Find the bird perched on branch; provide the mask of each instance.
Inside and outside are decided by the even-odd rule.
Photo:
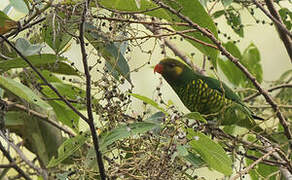
[[[177,60],[169,58],[167,58],[160,61],[154,68],[154,72],[160,73],[176,93],[185,106],[192,112],[198,112],[203,115],[208,119],[212,119],[216,118],[221,122],[217,122],[222,125],[228,125],[235,124],[242,127],[252,130],[256,132],[263,132],[263,130],[258,126],[254,120],[255,119],[263,120],[262,118],[255,116],[252,112],[241,100],[227,85],[220,81],[216,79],[209,77],[204,76],[195,72],[185,64]]]

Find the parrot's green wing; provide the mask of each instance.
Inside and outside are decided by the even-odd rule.
[[[207,84],[209,88],[219,91],[224,97],[240,104],[242,104],[240,97],[231,90],[226,84],[215,79],[209,77],[201,76],[201,79]]]

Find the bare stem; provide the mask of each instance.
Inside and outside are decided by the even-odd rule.
[[[83,13],[82,13],[80,26],[79,29],[79,37],[80,45],[82,56],[82,60],[85,74],[86,78],[86,96],[87,112],[88,118],[87,122],[90,128],[91,134],[92,134],[92,138],[94,145],[98,165],[101,179],[104,180],[106,179],[106,177],[102,155],[99,148],[99,142],[94,123],[94,121],[92,109],[91,96],[91,77],[88,65],[87,59],[87,55],[85,47],[84,37],[84,33],[86,17],[90,1],[91,0],[87,0],[84,5]]]
[[[13,168],[18,172],[20,176],[27,180],[32,180],[20,167],[16,165],[15,161],[11,156],[9,152],[5,149],[0,140],[0,149],[5,157],[7,158],[10,163],[10,164],[14,164]]]

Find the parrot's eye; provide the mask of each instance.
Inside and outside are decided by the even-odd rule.
[[[171,63],[170,62],[169,67],[173,68],[177,66],[173,63]]]

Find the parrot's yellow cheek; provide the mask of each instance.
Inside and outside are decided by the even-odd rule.
[[[182,72],[184,70],[180,67],[177,66],[173,69],[175,70],[175,73],[178,77]]]

